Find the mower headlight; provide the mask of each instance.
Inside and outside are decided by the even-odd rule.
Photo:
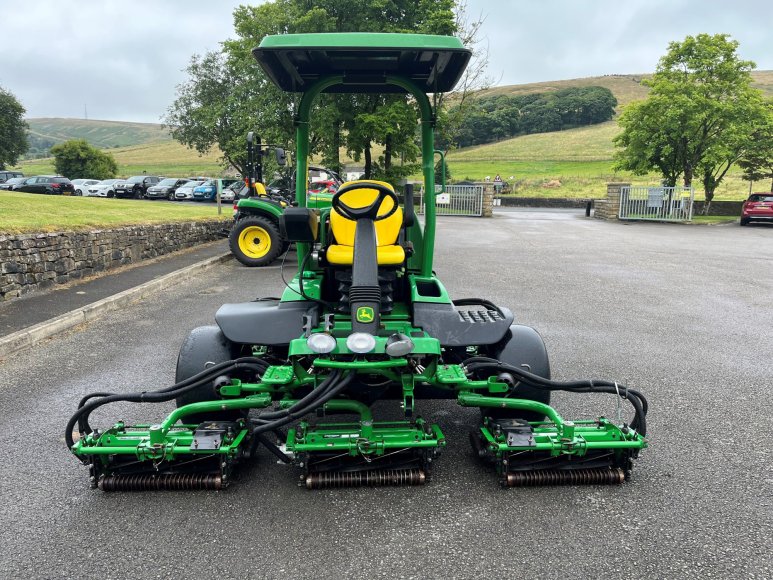
[[[326,354],[331,352],[336,348],[337,344],[336,339],[331,334],[324,332],[311,334],[307,339],[307,345],[309,349],[318,354]]]
[[[404,334],[400,333],[395,333],[388,338],[385,346],[385,350],[388,355],[392,357],[401,357],[410,354],[413,350],[415,345],[411,338]]]
[[[364,354],[372,351],[376,345],[375,337],[371,334],[359,332],[355,332],[348,336],[346,341],[346,345],[349,350],[355,353]]]

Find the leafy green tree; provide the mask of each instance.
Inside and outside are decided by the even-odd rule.
[[[282,92],[273,85],[254,61],[251,51],[266,35],[288,33],[367,31],[380,32],[414,32],[436,34],[451,34],[455,33],[454,0],[275,0],[256,6],[240,6],[234,12],[235,38],[224,42],[221,52],[193,58],[188,69],[189,81],[178,86],[178,96],[168,110],[164,120],[177,140],[204,154],[216,145],[223,154],[224,161],[244,172],[245,134],[254,130],[266,142],[287,144],[294,139],[293,112],[297,104],[297,96]],[[311,152],[318,155],[331,167],[340,168],[339,151],[346,149],[365,159],[365,175],[394,176],[406,170],[394,162],[398,159],[409,164],[415,161],[418,150],[415,146],[416,129],[414,104],[405,96],[373,97],[358,95],[324,95],[315,109],[310,130]],[[384,123],[375,121],[373,115],[388,117],[398,122],[386,131]],[[378,160],[372,158],[376,147],[385,151]]]
[[[71,179],[77,178],[104,179],[113,178],[117,174],[118,168],[116,161],[110,153],[106,153],[89,145],[84,139],[76,139],[61,143],[51,148],[51,153],[54,157],[56,171],[61,175]]]
[[[761,92],[751,87],[750,71],[755,67],[753,62],[740,59],[737,54],[738,43],[724,34],[700,34],[694,37],[689,36],[682,42],[672,42],[666,55],[661,58],[652,79],[646,82],[651,88],[649,99],[627,106],[619,121],[623,130],[614,141],[620,149],[616,154],[616,168],[643,174],[653,170],[659,171],[668,185],[675,185],[681,175],[687,187],[691,186],[696,174],[703,180],[707,202],[712,200],[715,190],[731,166],[743,156],[757,127],[764,123],[765,114]]]
[[[744,170],[743,179],[752,182],[766,180],[771,180],[770,191],[773,191],[773,100],[767,100],[766,105],[766,121],[755,130],[751,136],[747,149],[737,164]]]
[[[26,133],[27,125],[24,119],[25,109],[12,93],[0,87],[0,170],[7,165],[15,165],[20,157],[28,150],[28,142]]]

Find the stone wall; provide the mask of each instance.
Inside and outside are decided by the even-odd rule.
[[[709,210],[708,215],[739,216],[740,218],[743,201],[712,201]],[[695,201],[693,207],[693,215],[702,215],[706,201]]]
[[[582,198],[540,198],[510,197],[499,197],[499,205],[506,207],[523,207],[566,208],[585,208],[588,202],[593,200]]]
[[[125,227],[115,229],[78,232],[36,233],[13,235],[0,235],[0,301],[12,299],[27,293],[52,287],[124,265],[131,264],[216,239],[229,222],[219,220]]]

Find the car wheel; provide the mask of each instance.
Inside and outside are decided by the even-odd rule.
[[[107,198],[113,198],[115,195],[114,191],[108,191],[106,195]]]
[[[81,196],[83,195],[82,190],[78,189],[75,190],[75,195],[77,196]]]
[[[268,265],[274,261],[281,251],[282,241],[278,227],[269,219],[257,216],[250,216],[239,220],[234,224],[229,235],[229,246],[236,259],[246,266],[253,267],[260,267]]]
[[[740,225],[743,226],[745,226],[749,224],[749,218],[747,218],[741,217],[740,221]]]
[[[167,197],[168,201],[175,201],[175,196],[174,192],[170,192]]]

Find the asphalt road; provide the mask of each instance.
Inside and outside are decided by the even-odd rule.
[[[433,481],[424,487],[307,491],[296,486],[298,470],[274,462],[266,452],[225,492],[106,494],[89,489],[86,470],[65,450],[62,430],[81,395],[95,390],[130,391],[159,388],[171,384],[179,345],[191,327],[210,323],[219,304],[281,293],[279,268],[247,269],[234,262],[213,268],[195,282],[45,342],[0,364],[0,444],[5,452],[0,482],[0,578],[231,578],[240,577],[355,578],[589,577],[666,578],[770,578],[773,574],[770,551],[773,528],[771,386],[773,375],[773,228],[607,223],[582,217],[579,211],[504,211],[491,220],[441,218],[435,268],[454,297],[482,296],[512,308],[519,322],[537,327],[546,339],[555,378],[611,378],[644,390],[650,401],[650,447],[641,454],[631,481],[622,486],[500,489],[494,476],[472,458],[466,432],[476,424],[477,412],[447,402],[417,403],[422,414],[440,423],[450,443],[436,465]],[[609,396],[563,395],[553,401],[567,419],[615,414]],[[148,422],[170,410],[170,406],[116,405],[96,414],[91,424],[106,426],[118,419]]]

